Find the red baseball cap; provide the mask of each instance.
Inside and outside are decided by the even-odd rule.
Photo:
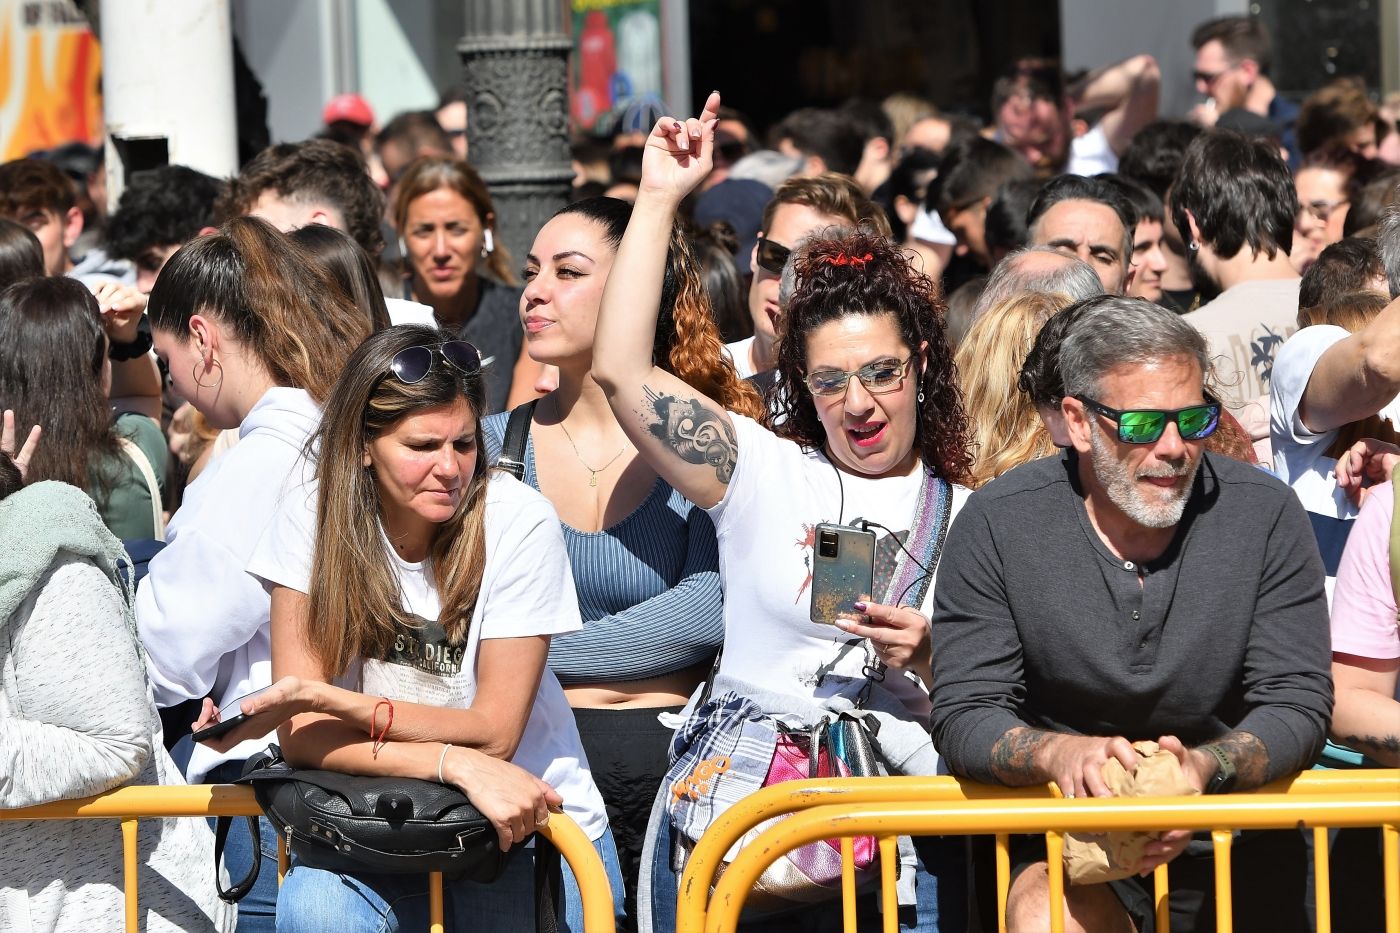
[[[351,93],[334,96],[325,106],[322,113],[323,124],[329,125],[335,122],[343,121],[366,127],[372,126],[374,122],[374,115],[370,106],[361,95]]]

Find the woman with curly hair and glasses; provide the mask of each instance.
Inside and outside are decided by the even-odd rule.
[[[282,752],[294,767],[433,780],[460,788],[495,826],[502,850],[522,843],[561,806],[604,854],[611,848],[607,820],[559,684],[545,666],[551,637],[581,625],[555,510],[542,496],[489,466],[477,441],[486,388],[479,352],[442,329],[404,324],[373,335],[351,355],[327,402],[323,419],[309,446],[316,450],[315,477],[288,494],[247,567],[271,592],[272,687],[239,706],[250,719],[216,742],[224,745],[277,728]],[[294,860],[278,898],[277,929],[284,932],[422,929],[427,922],[428,887],[424,876],[330,871]],[[445,888],[449,928],[503,932],[530,928],[534,918],[532,853],[521,852],[490,885],[459,879]],[[564,930],[581,930],[581,904],[566,870]],[[218,718],[211,705],[200,725]]]
[[[585,628],[559,639],[551,647],[550,666],[564,686],[615,834],[631,916],[652,795],[665,776],[672,730],[658,721],[658,713],[677,713],[710,667],[723,635],[722,600],[714,528],[708,516],[675,490],[638,454],[590,373],[599,303],[632,210],[628,202],[604,197],[579,200],[560,211],[540,230],[525,261],[521,318],[531,359],[558,368],[559,387],[520,413],[529,419],[523,446],[507,455],[520,463],[521,477],[548,497],[560,514]],[[762,410],[756,390],[739,378],[723,355],[698,264],[679,224],[670,230],[657,331],[651,352],[660,367],[713,396],[723,407],[756,418]],[[504,414],[487,418],[483,425],[493,460],[500,454],[508,420]]]
[[[770,698],[764,712],[776,715],[811,707],[865,681],[864,671],[887,669],[882,685],[897,708],[898,724],[921,730],[929,711],[930,649],[928,609],[937,559],[938,525],[956,512],[968,495],[968,428],[935,286],[886,238],[861,231],[835,238],[818,234],[796,252],[796,285],[779,335],[773,418],[768,425],[730,410],[700,387],[656,366],[653,348],[670,231],[681,201],[709,172],[718,94],[712,94],[699,119],[659,121],[647,141],[640,191],[602,298],[591,371],[641,458],[673,487],[707,512],[715,523],[725,595],[725,636],[717,684]],[[841,614],[819,612],[813,578],[819,522],[858,527],[875,537],[871,592]],[[923,871],[918,872],[917,903],[900,915],[907,929],[962,928],[962,846],[959,840],[916,840]]]

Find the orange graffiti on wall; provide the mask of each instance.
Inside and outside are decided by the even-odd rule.
[[[99,88],[101,61],[98,39],[76,13],[71,16],[54,14],[55,4],[0,2],[0,160],[19,158],[32,151],[75,141],[98,145],[102,137],[102,103]]]

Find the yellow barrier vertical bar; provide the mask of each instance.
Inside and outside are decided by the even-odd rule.
[[[1157,933],[1170,933],[1170,904],[1169,900],[1170,890],[1168,866],[1164,864],[1157,867],[1154,871],[1154,903]]]
[[[1063,834],[1056,832],[1047,832],[1046,838],[1049,907],[1050,933],[1064,933],[1065,906],[1064,901],[1063,848]]]
[[[443,875],[439,872],[431,872],[428,877],[429,891],[429,909],[430,933],[444,933]]]
[[[289,851],[286,840],[279,834],[278,839],[278,881],[279,889],[289,868]]]
[[[1330,892],[1330,858],[1328,846],[1328,829],[1324,827],[1316,827],[1313,831],[1316,914],[1316,933],[1331,933]]]
[[[1009,834],[997,834],[995,841],[995,855],[998,933],[1008,933],[1007,928],[1006,912],[1010,881],[1010,867]]]
[[[1231,858],[1232,834],[1230,830],[1213,830],[1215,889],[1216,917],[1216,933],[1232,933],[1233,928],[1232,921],[1233,914],[1232,901]]]
[[[1400,933],[1400,831],[1395,824],[1387,824],[1382,827],[1383,839],[1383,863],[1385,902],[1386,933]]]
[[[898,933],[898,903],[895,868],[898,862],[897,837],[891,836],[880,836],[879,841],[879,849],[881,864],[881,875],[883,922],[884,933]]]
[[[857,933],[858,929],[856,910],[856,897],[854,843],[853,837],[841,837],[840,843],[842,864],[842,890],[843,928],[846,933]]]
[[[138,820],[134,818],[121,818],[121,827],[123,846],[123,860],[125,911],[125,927],[128,933],[138,933],[139,929],[138,891],[139,887],[137,840]]]

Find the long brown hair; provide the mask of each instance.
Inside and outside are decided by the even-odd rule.
[[[278,386],[304,389],[319,403],[325,402],[351,351],[371,332],[367,316],[342,294],[304,249],[260,218],[242,217],[227,222],[218,233],[197,238],[176,252],[162,270],[150,294],[147,312],[154,327],[187,339],[190,319],[195,313],[209,315],[230,327],[239,344],[250,350]]]
[[[91,292],[78,281],[64,276],[23,280],[0,291],[0,407],[13,409],[21,438],[34,423],[42,425],[45,433],[28,468],[27,481],[54,480],[78,486],[104,504],[117,478],[122,453],[113,426],[110,406],[101,382],[107,349],[98,303]]]
[[[389,374],[394,355],[412,346],[437,347],[455,337],[442,330],[422,325],[399,325],[374,334],[352,353],[331,393],[319,428],[308,443],[308,454],[315,457],[318,484],[317,519],[304,642],[329,680],[341,675],[357,658],[382,658],[404,626],[413,626],[411,615],[402,606],[399,587],[383,538],[378,484],[372,469],[362,464],[366,446],[408,416],[422,410],[466,400],[478,425],[486,398],[482,373],[464,374],[439,359],[421,381],[408,385]],[[437,527],[427,556],[441,605],[439,619],[452,645],[464,643],[479,592],[486,558],[484,540],[487,467],[484,451],[479,449],[473,475],[453,517]]]
[[[473,206],[484,229],[493,229],[495,212],[488,188],[475,170],[465,161],[448,157],[428,156],[419,159],[410,165],[398,182],[394,210],[395,227],[402,234],[406,226],[409,209],[414,200],[441,189],[447,189],[455,192]],[[499,238],[484,263],[498,281],[514,286],[519,284],[513,265],[514,260]]]
[[[920,346],[926,343],[926,364],[917,385],[925,400],[918,405],[914,445],[924,465],[951,482],[966,483],[970,475],[969,425],[944,324],[945,307],[935,283],[913,267],[902,250],[883,235],[864,229],[844,236],[815,236],[798,249],[795,259],[797,286],[780,323],[776,380],[768,395],[779,403],[771,425],[778,435],[795,441],[807,449],[821,449],[827,437],[805,381],[807,370],[807,336],[816,328],[849,315],[892,315],[905,345],[917,356]]]
[[[653,349],[654,363],[727,409],[757,420],[763,416],[763,402],[752,384],[739,378],[726,353],[713,316],[700,265],[680,220],[672,225]],[[615,249],[620,244],[632,212],[632,205],[617,198],[593,197],[570,203],[553,216],[579,215],[597,223],[606,241]]]

